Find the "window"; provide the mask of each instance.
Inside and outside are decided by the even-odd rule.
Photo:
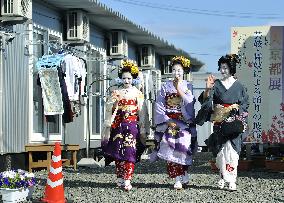
[[[167,57],[164,61],[164,74],[171,74],[172,72],[172,67],[170,67],[170,59],[168,58]]]
[[[38,84],[38,80],[39,80],[35,65],[38,59],[43,55],[44,55],[44,45],[39,43],[38,45],[36,42],[33,48],[33,52],[34,58],[33,56],[34,61],[33,80],[33,132],[36,133],[42,133],[44,132],[43,127],[44,116],[43,112],[43,108],[42,93],[41,88]],[[33,34],[33,38],[35,42],[44,40],[44,32],[36,30],[35,30]]]
[[[94,82],[92,86],[92,91],[93,95],[90,101],[90,111],[92,114],[92,122],[91,120],[92,126],[92,135],[100,135],[101,129],[101,127],[104,121],[104,115],[103,117],[104,107],[103,97],[104,93],[104,81],[102,77],[103,75],[103,69],[104,67],[103,62],[99,61],[92,61],[89,67],[91,67],[91,76],[89,82],[88,80],[88,84]],[[93,57],[96,58],[102,58],[102,56],[99,52],[95,51],[93,53]]]
[[[143,65],[145,65],[149,64],[149,57],[148,57],[149,55],[149,51],[148,47],[142,47],[142,61]]]
[[[77,12],[73,12],[69,14],[69,36],[72,37],[76,38],[77,36]]]
[[[46,29],[34,27],[33,38],[34,42],[33,49],[33,102],[33,133],[37,134],[41,134],[41,137],[47,137],[52,140],[54,135],[58,135],[61,134],[61,127],[62,119],[60,115],[55,115],[52,120],[52,122],[47,122],[44,115],[44,111],[42,95],[42,90],[39,81],[38,73],[35,65],[39,58],[41,58],[44,54],[48,54],[48,50],[54,53],[57,53],[57,50],[40,42],[51,40],[49,41],[56,41],[61,42],[61,37],[48,33],[52,33],[52,31]],[[43,139],[38,137],[34,140]],[[58,138],[53,138],[56,139]]]
[[[117,32],[112,32],[112,44],[111,45],[112,51],[110,52],[114,53],[118,53],[119,38],[118,40],[119,36],[119,33]]]

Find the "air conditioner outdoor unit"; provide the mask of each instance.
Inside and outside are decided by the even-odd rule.
[[[141,67],[155,67],[155,51],[153,46],[151,45],[145,45],[141,47],[140,50]]]
[[[117,56],[128,57],[128,45],[127,36],[125,32],[123,31],[112,30],[109,36],[110,40],[110,55],[113,56]]]
[[[2,16],[11,17],[24,17],[30,19],[32,18],[32,0],[1,0],[1,14]]]
[[[68,11],[67,14],[67,40],[78,41],[84,41],[89,42],[90,34],[89,22],[89,18],[85,12],[80,10],[76,10],[72,11]]]

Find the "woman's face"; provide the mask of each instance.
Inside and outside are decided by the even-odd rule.
[[[227,64],[228,63],[221,63],[220,68],[220,72],[222,75],[223,79],[227,78],[231,76],[230,70]]]
[[[172,74],[173,78],[183,79],[183,76],[184,72],[183,67],[179,64],[175,64],[172,68]]]
[[[131,86],[132,86],[133,78],[131,74],[132,73],[127,72],[123,72],[125,73],[122,73],[122,79],[124,87],[127,88]]]

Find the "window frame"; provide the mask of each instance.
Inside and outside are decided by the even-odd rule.
[[[172,69],[170,67],[170,59],[169,58],[165,58],[164,61],[163,74],[166,75],[172,74]]]
[[[111,34],[111,53],[116,54],[120,53],[119,52],[119,31],[112,31]],[[116,38],[116,42],[115,40]],[[114,43],[115,42],[117,43]],[[114,51],[115,50],[117,51]]]
[[[48,141],[63,140],[63,136],[62,135],[63,131],[62,124],[63,126],[62,120],[62,116],[58,115],[58,121],[57,126],[58,130],[59,131],[50,133],[50,127],[48,123],[45,118],[43,111],[42,113],[42,117],[43,127],[42,132],[34,132],[34,127],[35,125],[33,121],[32,128],[32,131],[31,142],[41,142]],[[33,46],[37,46],[42,45],[43,49],[43,55],[48,54],[49,49],[46,42],[48,42],[50,37],[57,38],[60,44],[62,41],[62,34],[58,32],[42,26],[38,25],[34,23],[33,26],[32,38],[33,40]],[[38,41],[34,39],[34,34],[38,34],[43,36],[43,42],[38,42]],[[32,120],[34,119],[34,109],[35,108],[31,108],[30,113]],[[32,88],[32,99],[34,95],[34,85],[36,85],[33,81],[31,82]],[[33,64],[33,76],[32,80],[34,80],[35,68],[36,68]],[[33,60],[34,65],[35,63],[35,58],[34,51],[32,56]],[[34,103],[32,103],[32,107],[34,106]]]
[[[90,127],[91,133],[90,140],[100,140],[101,138],[102,128],[105,116],[105,106],[104,97],[106,93],[107,87],[107,81],[105,80],[101,80],[103,75],[103,79],[106,75],[106,62],[102,61],[93,62],[96,63],[95,67],[96,71],[99,64],[99,73],[100,79],[99,81],[94,83],[92,87],[92,94],[89,101],[90,103]],[[92,53],[91,57],[89,58],[102,58],[106,59],[106,50],[96,49],[96,47],[92,45],[91,47]],[[87,77],[87,83],[89,84],[93,82],[97,74],[94,74],[90,73],[94,70],[88,70],[89,73]],[[99,109],[99,112],[94,115],[98,115],[94,120],[94,118],[93,107],[95,104],[95,109]],[[94,128],[93,124],[99,126],[99,130],[95,132],[93,132]],[[96,102],[97,102],[96,98],[99,98],[99,105],[98,107]],[[99,124],[96,123],[97,119],[100,119]],[[92,62],[91,64],[88,64],[88,68],[91,67]],[[99,90],[95,89],[99,86]],[[97,87],[96,84],[100,84]]]

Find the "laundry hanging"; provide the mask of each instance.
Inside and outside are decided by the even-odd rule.
[[[62,98],[61,90],[58,77],[58,73],[57,68],[43,68],[39,70],[39,76],[42,89],[42,94],[44,109],[44,114],[47,115],[52,115],[63,114],[64,112]]]
[[[86,74],[85,65],[84,61],[75,56],[69,54],[64,57],[64,58],[62,66],[63,71],[66,75],[65,80],[69,97],[70,101],[77,101],[80,99],[78,94],[84,92],[85,80]]]
[[[60,66],[62,59],[63,59],[63,55],[44,55],[37,61],[36,66],[39,75],[40,83],[42,91],[42,95],[44,108],[44,114],[47,115],[54,115],[63,114],[64,111],[61,90],[59,80],[57,67]]]
[[[59,54],[45,55],[40,58],[36,64],[36,68],[39,74],[42,91],[44,107],[44,115],[50,115],[63,114],[63,122],[68,123],[73,121],[74,114],[78,115],[81,111],[80,110],[81,108],[77,105],[81,105],[80,96],[84,93],[85,79],[87,73],[85,65],[86,66],[85,62],[81,59],[69,53],[67,54],[63,52]],[[47,119],[51,121],[55,119],[53,119]],[[50,116],[47,118],[51,118]]]

